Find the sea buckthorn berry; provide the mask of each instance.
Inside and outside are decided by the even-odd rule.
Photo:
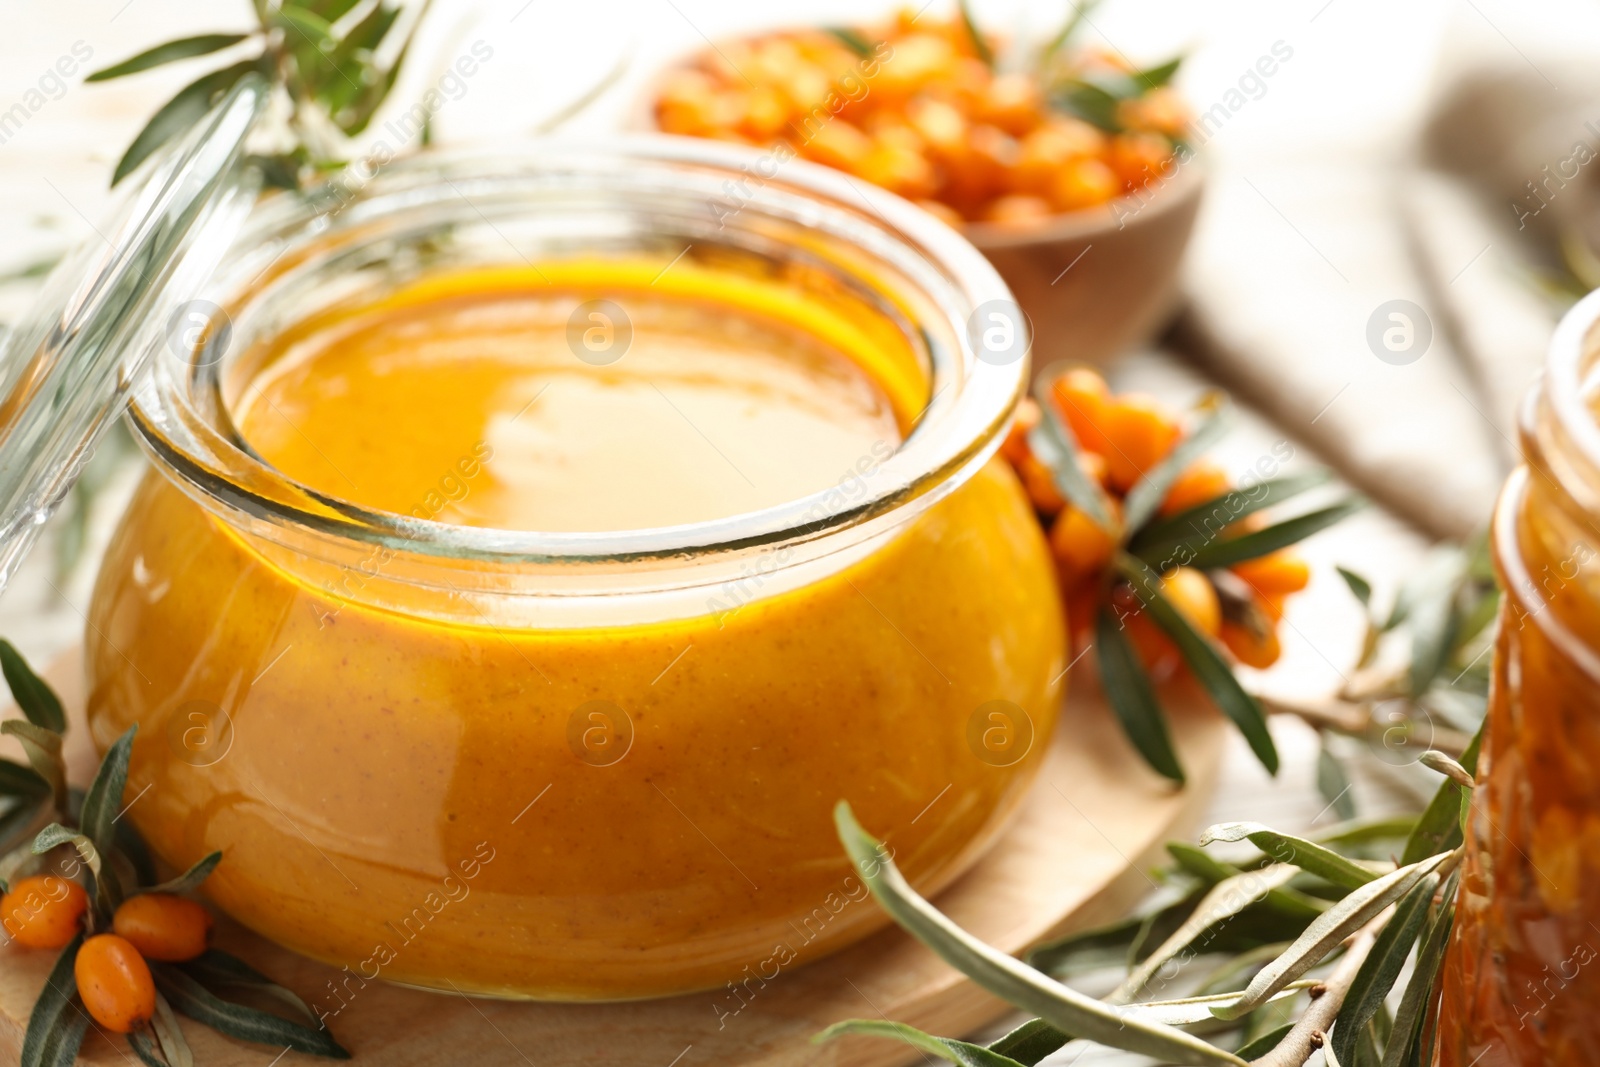
[[[1066,506],[1066,502],[1056,485],[1053,472],[1037,457],[1030,453],[1022,458],[1016,469],[1029,498],[1036,510],[1047,516],[1054,516]]]
[[[820,126],[800,147],[801,154],[812,161],[841,170],[856,173],[862,168],[873,147],[872,141],[859,129],[844,120],[835,118]]]
[[[1089,368],[1074,368],[1057,377],[1051,385],[1050,395],[1061,417],[1071,429],[1079,445],[1084,449],[1104,456],[1109,447],[1109,441],[1103,430],[1105,410],[1111,399],[1109,388],[1101,375]]]
[[[1278,660],[1281,650],[1276,630],[1269,626],[1257,629],[1224,619],[1221,625],[1219,635],[1222,642],[1236,659],[1248,666],[1260,669],[1269,667]]]
[[[1282,550],[1237,564],[1230,569],[1260,594],[1286,594],[1301,591],[1308,585],[1310,578],[1310,568],[1304,559],[1289,550]]]
[[[24,948],[58,949],[66,945],[77,932],[88,905],[87,893],[76,881],[54,875],[21,878],[0,900],[0,923],[9,937]]]
[[[1044,103],[1037,78],[1028,74],[1015,72],[999,75],[991,80],[978,100],[978,115],[982,120],[1014,136],[1023,136],[1038,126],[1043,117]]]
[[[1112,167],[1098,159],[1083,158],[1067,161],[1052,179],[1048,192],[1052,202],[1060,211],[1071,211],[1094,207],[1112,200],[1123,191],[1123,181]]]
[[[105,1029],[118,1033],[129,1033],[150,1020],[155,1010],[155,988],[149,966],[130,942],[114,934],[101,934],[88,938],[79,949],[74,966],[74,974],[80,998],[91,1016]]]
[[[1169,87],[1161,87],[1150,91],[1137,98],[1122,101],[1118,107],[1118,117],[1125,127],[1136,130],[1151,131],[1173,137],[1178,137],[1184,133],[1190,121],[1190,113],[1181,96]]]
[[[134,946],[144,958],[166,962],[181,962],[195,958],[206,950],[207,936],[212,923],[211,916],[201,904],[189,899],[171,894],[150,893],[129,897],[117,909],[113,917],[113,931]]]
[[[909,199],[920,200],[931,196],[936,186],[936,177],[932,166],[921,153],[899,145],[877,141],[860,165],[859,176],[872,183]]]
[[[1163,517],[1172,516],[1220,497],[1231,489],[1230,479],[1222,467],[1213,461],[1202,458],[1185,469],[1171,485],[1159,509],[1159,514]]]
[[[1014,465],[1020,463],[1024,457],[1031,454],[1031,449],[1028,443],[1028,435],[1038,424],[1042,415],[1037,403],[1029,397],[1024,397],[1017,406],[1014,420],[1000,449],[1000,454]]]
[[[1020,140],[1014,179],[1018,190],[1048,196],[1057,173],[1072,159],[1097,157],[1105,148],[1105,134],[1089,124],[1078,119],[1056,118],[1028,133]]]
[[[1162,592],[1175,608],[1198,630],[1208,636],[1217,636],[1221,622],[1221,608],[1216,592],[1209,579],[1201,571],[1187,567],[1179,567],[1165,573],[1161,579]]]
[[[966,221],[960,212],[949,205],[937,200],[929,199],[922,199],[917,201],[918,206],[951,227],[959,229]]]
[[[1007,194],[991,201],[982,209],[981,218],[985,221],[1001,225],[1024,226],[1036,225],[1054,214],[1051,205],[1042,198],[1024,194]]]
[[[1130,393],[1115,398],[1104,407],[1103,430],[1109,446],[1102,452],[1108,464],[1110,485],[1119,492],[1125,492],[1169,453],[1179,438],[1179,428],[1164,407],[1151,397]]]
[[[1103,488],[1107,486],[1108,470],[1105,459],[1098,453],[1080,450],[1077,455],[1079,466],[1089,480]]]
[[[1101,571],[1109,564],[1116,545],[1114,538],[1077,507],[1067,506],[1051,525],[1049,541],[1062,575],[1067,581],[1075,583]]]
[[[1263,615],[1274,623],[1282,620],[1285,608],[1286,594],[1276,593],[1260,593],[1253,598],[1257,607]]]
[[[1163,135],[1152,133],[1130,133],[1116,136],[1112,140],[1108,154],[1108,160],[1111,168],[1127,189],[1138,189],[1163,175],[1170,167],[1172,160],[1172,145]]]

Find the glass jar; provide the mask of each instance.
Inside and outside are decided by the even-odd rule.
[[[1600,1063],[1600,929],[1600,662],[1600,438],[1596,371],[1600,364],[1600,294],[1592,294],[1568,313],[1554,337],[1543,380],[1524,408],[1521,435],[1524,462],[1502,490],[1494,522],[1494,555],[1504,593],[1483,745],[1467,832],[1459,907],[1444,970],[1437,1063],[1449,1067],[1577,1067]]]
[[[950,883],[995,839],[1040,764],[1056,715],[1065,658],[1061,609],[1038,522],[997,450],[1027,379],[1022,346],[984,350],[979,329],[1014,307],[993,269],[955,234],[903,203],[822,169],[703,142],[645,138],[593,147],[431,154],[346,178],[309,199],[281,196],[264,205],[204,287],[180,294],[226,310],[228,324],[158,357],[130,404],[132,426],[153,462],[105,557],[88,622],[89,721],[102,749],[134,723],[129,816],[161,859],[181,868],[220,848],[225,858],[206,886],[214,902],[245,925],[299,952],[348,969],[346,983],[379,979],[500,996],[602,1000],[662,995],[747,979],[844,946],[883,924],[836,842],[830,810],[847,799],[925,892]],[[371,301],[441,271],[573,261],[677,263],[676,256],[825,313],[921,395],[922,411],[902,444],[866,455],[826,490],[751,513],[688,525],[604,533],[538,533],[448,525],[429,504],[405,514],[376,511],[293,481],[261,460],[232,426],[229,398],[251,371],[244,353],[328,308]],[[466,468],[431,475],[426,501],[473,477]]]

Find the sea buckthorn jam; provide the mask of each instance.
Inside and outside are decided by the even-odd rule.
[[[881,926],[835,837],[830,810],[846,798],[924,890],[947,884],[993,841],[1041,762],[1054,722],[1065,658],[1061,608],[1040,528],[1010,467],[993,456],[1026,372],[960,356],[960,315],[941,325],[928,299],[895,289],[859,248],[824,249],[817,220],[787,239],[806,251],[797,267],[773,267],[772,218],[753,203],[740,221],[762,225],[760,255],[592,253],[506,262],[501,218],[478,261],[421,265],[379,284],[401,257],[384,250],[368,273],[344,274],[335,254],[297,291],[294,256],[283,256],[241,300],[239,344],[198,400],[135,405],[134,420],[156,460],[124,518],[102,567],[89,625],[90,727],[102,746],[137,722],[128,814],[163,860],[182,867],[219,848],[226,858],[206,886],[219,907],[262,935],[348,971],[316,1004],[333,1015],[361,983],[379,979],[498,995],[569,999],[633,998],[723,986],[784,948],[785,965],[833,950]],[[374,239],[359,208],[335,235],[354,256]],[[880,488],[910,456],[948,446],[925,472]],[[459,221],[447,249],[468,245],[476,218],[448,194]],[[610,182],[661,180],[651,159]],[[920,271],[953,248],[903,258]]]

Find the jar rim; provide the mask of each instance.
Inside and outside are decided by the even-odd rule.
[[[1565,434],[1576,442],[1593,469],[1600,469],[1600,423],[1586,404],[1583,383],[1586,362],[1591,354],[1590,336],[1600,324],[1600,289],[1580,299],[1562,316],[1552,335],[1545,367],[1547,382],[1540,392],[1555,412]]]
[[[743,514],[679,525],[606,532],[540,532],[466,526],[380,511],[328,496],[281,473],[211,426],[192,396],[195,360],[162,360],[135,392],[129,411],[144,447],[190,496],[231,523],[274,538],[274,531],[377,546],[419,557],[535,565],[612,565],[762,550],[857,529],[862,539],[912,518],[968,477],[997,450],[1028,380],[1027,322],[999,275],[979,251],[943,223],[886,190],[790,156],[772,178],[751,184],[765,157],[755,149],[687,138],[641,134],[595,140],[539,139],[521,145],[465,146],[424,152],[378,166],[358,165],[305,198],[278,197],[234,244],[245,260],[270,237],[288,242],[270,261],[292,263],[295,241],[308,243],[331,228],[370,225],[420,197],[457,195],[493,226],[469,197],[490,195],[497,181],[561,181],[638,196],[688,183],[697,195],[740,180],[739,216],[780,218],[840,241],[919,288],[919,300],[939,320],[912,323],[932,352],[927,405],[898,449],[871,472],[864,492],[842,505],[828,501],[834,487]],[[983,351],[978,314],[996,307],[1009,316],[1018,341],[1001,359]],[[239,299],[238,281],[218,271],[205,285],[222,308]]]

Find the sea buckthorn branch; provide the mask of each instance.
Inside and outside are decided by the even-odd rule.
[[[1163,1062],[1247,1064],[1251,1067],[1300,1067],[1321,1049],[1330,1062],[1405,1067],[1427,1063],[1432,1055],[1427,1020],[1459,887],[1460,827],[1475,744],[1459,766],[1434,752],[1419,762],[1446,775],[1432,804],[1420,814],[1341,824],[1309,840],[1251,823],[1217,825],[1201,837],[1202,844],[1242,849],[1221,860],[1209,848],[1169,843],[1175,866],[1157,873],[1165,885],[1146,912],[1108,927],[1082,932],[1034,948],[1020,964],[969,936],[913,891],[841,801],[835,814],[841,841],[873,895],[899,924],[984,988],[1037,1016],[988,1046],[942,1037],[884,1019],[843,1021],[816,1036],[819,1042],[854,1035],[900,1040],[928,1054],[969,1067],[1030,1067],[1075,1040],[1158,1056]],[[1197,960],[1220,957],[1223,963],[1190,983],[1196,995],[1151,999],[1158,974],[1170,986]],[[1072,980],[1109,971],[1125,976],[1113,993],[1095,1002],[1071,986]],[[1413,965],[1391,1017],[1389,1005],[1410,961]]]
[[[139,1061],[159,1067],[177,1067],[195,1062],[175,1016],[178,1011],[231,1037],[331,1058],[349,1057],[302,1000],[233,956],[207,945],[213,918],[204,906],[190,897],[223,860],[215,851],[173,879],[158,883],[144,844],[121,817],[136,729],[132,727],[110,746],[85,791],[68,790],[60,754],[67,723],[59,698],[8,643],[0,639],[0,666],[26,720],[7,720],[5,732],[22,742],[33,766],[0,762],[0,932],[20,948],[60,952],[31,1013],[22,1044],[21,1067],[54,1067],[74,1061],[91,1019],[102,1032],[125,1035]],[[223,999],[220,992],[246,990],[276,998],[298,1016],[289,1018]]]
[[[1040,402],[1026,401],[1001,451],[1016,470],[1046,530],[1066,600],[1073,652],[1094,648],[1107,699],[1131,743],[1155,770],[1180,784],[1185,780],[1160,706],[1160,683],[1181,669],[1188,671],[1222,712],[1238,726],[1264,767],[1275,773],[1279,761],[1261,700],[1236,677],[1232,663],[1266,668],[1280,655],[1276,627],[1288,597],[1307,586],[1310,569],[1289,547],[1353,513],[1363,502],[1350,498],[1273,523],[1263,520],[1265,511],[1328,482],[1321,470],[1284,476],[1279,470],[1293,449],[1276,450],[1250,480],[1237,486],[1205,453],[1230,425],[1230,408],[1225,395],[1209,393],[1197,406],[1189,429],[1154,399],[1134,394],[1114,396],[1098,373],[1082,368],[1066,371],[1049,383]]]
[[[169,41],[87,76],[88,83],[113,80],[172,63],[218,54],[248,43],[259,46],[255,55],[203,74],[183,88],[150,118],[116,165],[111,182],[115,186],[161,146],[194,124],[241,79],[253,73],[265,77],[288,102],[288,136],[292,147],[254,158],[268,184],[297,189],[306,178],[344,166],[346,141],[362,133],[392,89],[431,0],[422,0],[403,37],[390,35],[401,20],[402,6],[389,0],[253,0],[258,26],[245,32],[204,34]]]

